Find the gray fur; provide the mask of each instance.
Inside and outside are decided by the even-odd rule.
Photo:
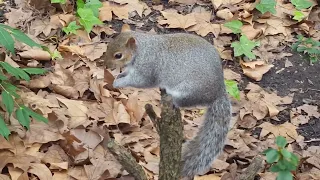
[[[130,36],[135,37],[137,48],[131,60],[127,65],[124,72],[114,82],[114,87],[118,88],[127,87],[146,88],[159,87],[166,90],[166,92],[172,96],[174,104],[178,107],[190,107],[200,105],[204,105],[208,107],[204,122],[197,135],[193,140],[187,143],[183,150],[182,163],[182,177],[190,178],[208,169],[218,154],[222,151],[228,130],[229,123],[231,116],[231,108],[225,88],[223,72],[221,65],[221,60],[218,53],[212,44],[197,36],[188,34],[183,34],[151,35],[135,32],[126,32],[119,35],[115,40]]]

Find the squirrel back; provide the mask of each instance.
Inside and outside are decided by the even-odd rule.
[[[204,122],[195,138],[186,144],[183,149],[182,160],[182,177],[191,178],[195,175],[203,172],[208,169],[218,154],[222,151],[227,133],[231,116],[231,107],[226,93],[221,60],[217,51],[213,45],[198,36],[184,33],[160,35],[153,35],[130,31],[124,31],[108,44],[105,63],[108,68],[125,67],[124,71],[118,75],[112,85],[116,88],[130,87],[143,88],[148,88],[159,87],[166,90],[167,93],[172,96],[174,105],[178,107],[207,106],[207,110]]]

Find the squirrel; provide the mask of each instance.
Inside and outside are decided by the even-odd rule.
[[[108,45],[104,62],[106,67],[113,69],[117,67],[124,67],[124,70],[116,78],[113,83],[114,88],[134,87],[135,88],[153,88],[158,87],[165,90],[167,94],[171,95],[174,106],[179,107],[207,106],[207,110],[204,122],[196,136],[193,140],[186,142],[183,148],[181,160],[181,177],[189,179],[209,169],[215,158],[223,149],[225,141],[229,128],[229,124],[231,117],[231,105],[225,88],[223,72],[220,56],[213,45],[199,36],[183,33],[155,35],[131,31],[130,26],[126,24],[122,26],[122,32],[114,38]]]

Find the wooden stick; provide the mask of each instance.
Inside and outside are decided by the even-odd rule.
[[[145,107],[147,113],[154,124],[160,136],[160,153],[159,176],[159,180],[176,180],[180,179],[180,175],[181,153],[183,137],[183,126],[181,118],[181,114],[179,109],[174,107],[171,96],[167,95],[166,93],[162,91],[161,96],[161,118],[158,118],[154,112],[151,105],[147,104]]]
[[[247,167],[245,171],[241,173],[238,180],[254,180],[255,177],[261,168],[262,168],[262,164],[263,160],[260,156],[256,156],[252,161],[250,165]]]

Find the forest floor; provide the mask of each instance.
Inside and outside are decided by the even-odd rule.
[[[248,167],[254,158],[270,147],[276,148],[275,140],[277,136],[284,136],[288,143],[287,150],[297,155],[300,160],[298,167],[294,174],[295,180],[320,180],[320,61],[311,64],[307,54],[298,53],[291,48],[299,33],[319,43],[320,35],[320,8],[316,1],[303,0],[290,2],[285,0],[266,0],[270,3],[275,2],[274,6],[264,8],[277,10],[275,13],[266,12],[262,13],[255,8],[260,1],[248,0],[211,1],[207,0],[171,0],[168,6],[155,1],[121,0],[98,1],[92,0],[88,7],[95,8],[97,15],[83,16],[87,25],[102,20],[102,24],[93,26],[89,34],[80,24],[80,17],[76,15],[75,1],[67,0],[65,5],[52,4],[48,1],[32,0],[17,0],[5,2],[0,1],[1,7],[0,22],[21,30],[36,42],[49,48],[56,55],[53,60],[50,54],[42,49],[30,47],[23,43],[15,41],[16,54],[10,54],[2,48],[0,59],[15,67],[40,67],[50,70],[46,74],[32,76],[30,82],[20,80],[12,81],[19,89],[20,99],[16,102],[23,103],[50,120],[48,124],[31,119],[29,131],[19,123],[15,115],[9,116],[5,109],[1,98],[1,113],[11,133],[8,142],[0,135],[0,179],[56,179],[125,180],[134,179],[123,168],[110,152],[105,150],[101,144],[104,137],[97,128],[105,128],[109,130],[109,135],[121,145],[129,149],[150,179],[158,179],[159,161],[159,137],[144,109],[146,103],[152,104],[157,115],[160,115],[160,95],[158,89],[110,88],[105,76],[106,71],[116,76],[120,70],[106,70],[102,65],[108,44],[120,31],[123,24],[128,24],[136,31],[154,34],[163,34],[180,32],[197,34],[212,43],[218,50],[222,59],[225,79],[235,81],[239,88],[239,101],[231,96],[233,112],[232,122],[224,150],[214,162],[210,170],[203,175],[195,177],[196,180],[232,180]],[[184,139],[192,139],[202,122],[203,108],[181,109],[184,125]],[[263,166],[254,179],[267,180],[275,180],[277,175],[271,172],[264,156]],[[255,58],[248,58],[243,55],[235,57],[235,49],[231,46],[238,41],[246,50],[253,54]],[[296,6],[293,2],[303,5],[311,3],[310,7],[302,8],[302,21],[295,20]],[[73,21],[81,28],[74,30],[77,34],[67,34],[62,29]],[[232,26],[241,33],[235,33],[223,24],[236,20],[242,21],[242,26]],[[251,49],[240,42],[240,36],[246,36],[250,42],[259,42],[257,46]]]

